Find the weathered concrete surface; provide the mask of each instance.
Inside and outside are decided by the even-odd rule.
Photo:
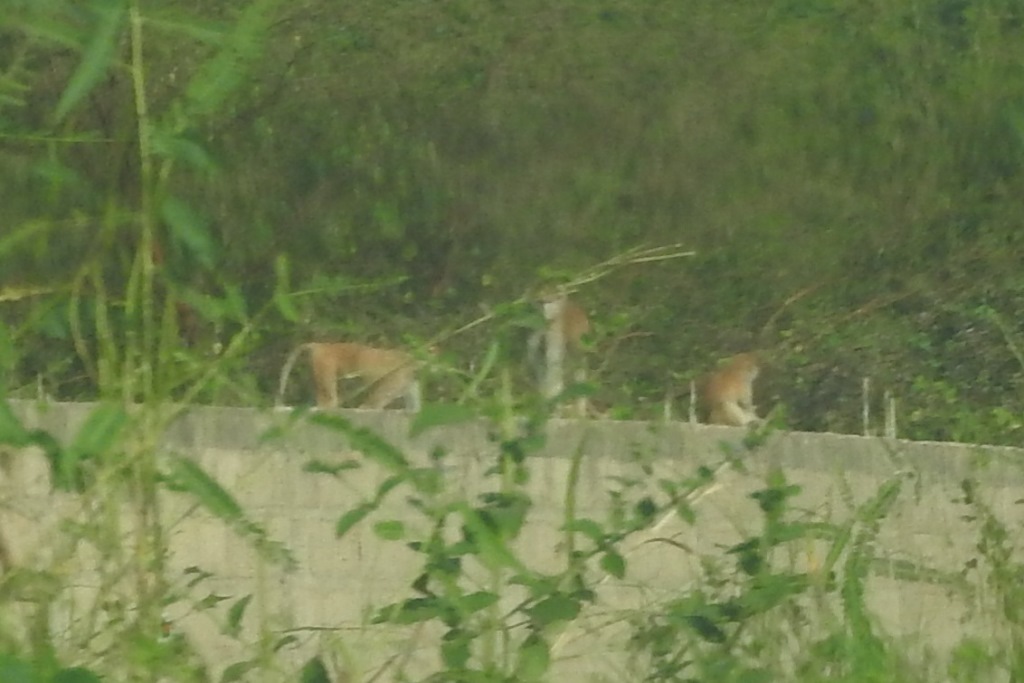
[[[985,593],[884,575],[903,560],[954,575],[977,553],[978,529],[966,520],[959,483],[969,475],[981,481],[983,497],[1009,528],[1020,528],[1024,451],[825,434],[777,433],[751,454],[742,451],[742,431],[712,426],[594,421],[553,421],[542,453],[531,462],[532,477],[526,489],[536,505],[518,548],[524,561],[533,568],[553,571],[565,562],[559,531],[571,455],[583,449],[577,514],[604,521],[618,478],[632,478],[652,490],[658,478],[683,479],[703,464],[720,464],[724,447],[739,452],[748,472],[725,468],[697,499],[698,523],[691,527],[672,515],[627,545],[629,572],[625,581],[604,580],[597,605],[557,638],[558,680],[621,680],[625,661],[621,644],[624,616],[676,594],[698,575],[702,553],[724,558],[723,548],[759,531],[763,517],[749,494],[761,488],[770,465],[781,465],[790,481],[803,486],[794,506],[809,519],[844,522],[887,481],[903,480],[902,494],[882,527],[877,554],[882,559],[869,583],[868,600],[884,630],[924,641],[945,653],[967,633],[994,637]],[[334,463],[361,458],[339,433],[272,412],[210,407],[192,409],[169,426],[160,443],[165,452],[192,456],[241,502],[248,514],[291,550],[299,566],[291,573],[262,561],[249,543],[178,494],[165,495],[162,513],[169,529],[173,574],[195,566],[212,573],[202,590],[228,596],[257,595],[249,616],[261,615],[266,628],[281,632],[299,628],[303,657],[317,644],[350,652],[346,666],[367,674],[399,651],[413,667],[433,661],[437,634],[428,629],[407,632],[367,625],[369,609],[410,595],[409,584],[419,569],[419,558],[400,542],[382,542],[365,523],[340,540],[333,533],[340,514],[372,495],[387,473],[372,464],[334,478],[302,471],[311,459]],[[18,563],[51,566],[67,544],[57,521],[83,514],[73,496],[51,493],[42,457],[20,454],[2,482],[3,528]],[[483,477],[497,450],[482,424],[469,424],[408,438],[408,416],[398,411],[348,411],[343,414],[394,443],[415,463],[427,466],[431,451],[444,450],[443,469],[453,490],[474,494],[494,485]],[[243,656],[208,613],[194,613],[184,603],[168,607],[169,614],[218,668]],[[77,432],[93,406],[80,404],[36,405],[25,403],[14,406],[27,422],[67,441]],[[823,561],[824,543],[806,542],[778,561],[812,569]],[[392,495],[374,520],[398,517],[420,532],[424,526],[399,495]],[[82,602],[94,591],[87,557],[71,565]],[[76,611],[69,606],[66,626],[73,629]],[[644,541],[672,538],[677,544]],[[968,573],[967,589],[978,578]]]

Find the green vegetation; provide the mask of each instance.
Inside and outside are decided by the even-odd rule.
[[[418,597],[378,610],[379,623],[443,625],[438,680],[544,680],[554,653],[551,629],[576,617],[602,588],[598,575],[619,578],[629,569],[622,543],[673,509],[690,518],[686,497],[717,475],[707,470],[691,481],[620,482],[622,507],[608,523],[574,518],[570,480],[563,531],[570,561],[556,576],[525,568],[510,548],[533,507],[521,488],[551,408],[524,389],[523,330],[537,322],[522,296],[542,282],[568,280],[645,246],[681,245],[692,257],[612,267],[579,287],[577,298],[591,311],[593,402],[611,416],[649,418],[719,356],[758,347],[770,358],[758,396],[794,429],[861,432],[861,382],[871,377],[874,420],[880,424],[883,389],[897,397],[900,436],[1019,445],[1024,416],[1024,229],[1024,5],[1017,0],[723,2],[719,0],[411,1],[141,0],[3,0],[0,20],[0,396],[101,401],[69,446],[0,410],[0,446],[44,452],[58,493],[81,505],[50,567],[17,570],[0,577],[0,681],[205,680],[186,643],[160,634],[164,606],[189,601],[209,576],[191,577],[187,591],[167,578],[161,497],[183,494],[257,548],[266,563],[289,567],[293,558],[212,477],[185,458],[158,452],[159,436],[185,405],[269,405],[284,353],[297,342],[327,337],[409,346],[440,339],[443,358],[426,389],[433,404],[418,428],[483,416],[501,438],[502,452],[486,494],[437,503],[439,482],[386,444],[362,434],[364,454],[392,474],[384,489],[339,519],[339,534],[371,517],[393,490],[422,499],[422,516],[433,535],[409,537],[402,520],[375,520],[378,536],[412,543],[425,562]],[[873,542],[902,483],[889,482],[843,526],[792,517],[790,485],[776,472],[761,491],[764,532],[704,563],[705,579],[631,620],[636,680],[937,680],[874,625],[863,598]],[[984,575],[1003,640],[962,642],[945,676],[965,682],[1021,673],[1018,565],[1008,530],[968,481],[963,498],[977,524],[978,554],[963,565]],[[72,633],[56,633],[52,614],[69,588],[59,570],[85,548],[99,556],[98,579],[109,592]],[[223,680],[295,680],[274,665],[281,642],[262,631],[247,659],[228,668]],[[776,550],[809,538],[829,544],[818,574],[779,565]],[[249,601],[242,596],[227,609],[205,603],[240,640]],[[796,615],[822,594],[840,599],[837,613],[814,601],[825,629],[801,629]],[[512,614],[494,607],[511,584],[527,596]],[[483,586],[470,591],[462,560],[488,572]],[[326,666],[316,658],[296,677],[326,681]],[[791,661],[776,661],[781,640],[800,645]],[[322,415],[316,419],[352,439],[352,426]],[[133,512],[128,544],[116,512]],[[453,545],[443,531],[459,527],[464,539]]]
[[[223,2],[216,6],[177,0],[150,7],[123,0],[8,2],[0,25],[0,180],[7,191],[0,212],[0,313],[8,328],[3,364],[9,392],[28,396],[42,386],[60,399],[92,399],[103,391],[96,358],[104,334],[126,335],[133,286],[156,295],[155,326],[167,324],[171,300],[193,306],[198,350],[235,344],[213,380],[188,398],[214,403],[266,404],[285,350],[300,339],[345,337],[395,345],[442,336],[545,280],[578,271],[637,245],[681,244],[697,254],[690,260],[622,270],[584,286],[578,296],[595,318],[596,403],[616,416],[657,416],[666,390],[685,396],[687,381],[725,355],[756,347],[772,352],[759,403],[786,406],[791,428],[861,432],[861,378],[871,377],[873,413],[881,424],[883,390],[895,394],[902,437],[1018,444],[1022,428],[1021,338],[1024,148],[1023,8],[1009,0],[875,3],[794,1],[725,6],[718,2],[445,2]],[[480,325],[443,343],[458,367],[480,365],[496,326]],[[162,261],[151,273],[139,248],[156,244]],[[438,398],[453,398],[459,388],[441,384]]]

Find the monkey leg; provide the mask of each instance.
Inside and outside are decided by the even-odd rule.
[[[397,370],[379,379],[374,383],[366,400],[361,404],[360,408],[383,409],[406,394],[409,386],[414,380],[409,377],[407,372]]]
[[[709,418],[710,423],[741,427],[757,421],[759,418],[751,411],[746,410],[735,402],[724,402],[717,406],[713,409]]]

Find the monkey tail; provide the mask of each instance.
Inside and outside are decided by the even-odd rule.
[[[275,407],[279,407],[283,406],[283,401],[289,376],[296,361],[303,351],[307,350],[310,344],[300,344],[291,352],[282,368],[279,381],[279,388],[275,403]]]

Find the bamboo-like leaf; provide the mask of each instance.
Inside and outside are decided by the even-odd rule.
[[[289,634],[280,638],[274,642],[272,649],[275,653],[286,647],[299,644],[300,642],[299,638],[293,634]]]
[[[708,617],[701,615],[690,615],[685,618],[686,622],[700,637],[709,642],[719,644],[724,643],[727,637],[725,632]]]
[[[92,456],[102,453],[111,449],[120,435],[129,418],[122,406],[111,403],[102,403],[91,412],[71,443],[68,450],[86,456]]]
[[[363,503],[358,506],[348,511],[341,516],[336,524],[335,533],[339,538],[345,535],[349,530],[377,508],[377,505],[372,503]]]
[[[361,452],[365,457],[401,474],[407,474],[410,467],[409,462],[401,450],[372,430],[354,425],[351,421],[341,415],[335,414],[318,413],[310,416],[310,422],[344,434],[351,448]]]
[[[329,463],[321,460],[313,459],[305,463],[302,468],[303,472],[318,474],[328,474],[336,477],[341,473],[345,471],[359,469],[362,465],[356,460],[352,459],[343,461],[339,463]]]
[[[61,452],[52,475],[54,484],[57,488],[65,490],[81,490],[86,484],[85,471],[88,464],[117,448],[117,442],[129,418],[127,414],[121,406],[110,403],[103,403],[91,412],[67,449]]]
[[[499,596],[495,593],[487,591],[479,591],[462,596],[458,601],[459,611],[465,614],[471,614],[485,609],[495,604],[499,601]]]
[[[374,624],[386,623],[403,624],[413,624],[444,617],[449,610],[448,605],[438,597],[430,596],[431,597],[410,598],[397,603],[380,607],[370,621]]]
[[[181,13],[172,8],[160,7],[155,7],[147,11],[146,23],[148,27],[170,34],[179,34],[206,44],[219,44],[224,38],[226,29],[224,24]]]
[[[182,162],[191,168],[208,173],[218,171],[218,166],[215,160],[205,147],[179,134],[172,133],[168,128],[161,126],[156,126],[152,139],[152,148],[154,153],[162,157]]]
[[[260,664],[259,660],[253,659],[251,660],[245,660],[233,663],[224,669],[220,679],[221,683],[232,683],[235,681],[242,681],[249,672],[257,668]]]
[[[37,39],[41,43],[50,43],[72,51],[81,50],[83,42],[79,28],[66,21],[58,13],[51,11],[40,11],[31,16],[22,16],[18,22],[18,29],[27,36]]]
[[[19,226],[12,229],[5,229],[6,234],[0,238],[0,257],[6,256],[13,250],[18,247],[23,243],[39,235],[44,234],[50,230],[52,226],[48,221],[37,220],[35,221],[29,221]]]
[[[125,0],[96,0],[94,6],[96,17],[92,35],[86,46],[82,59],[63,92],[54,112],[54,118],[60,122],[103,79],[114,60],[118,43],[118,35],[124,22],[126,5]]]
[[[236,638],[241,633],[241,623],[245,613],[253,597],[253,594],[248,594],[232,604],[228,611],[227,620],[224,631],[225,634]]]
[[[176,458],[166,478],[168,486],[173,490],[189,494],[210,513],[227,523],[240,535],[250,542],[262,557],[280,564],[289,570],[295,567],[295,560],[285,545],[271,539],[264,528],[247,518],[241,506],[232,495],[196,463],[185,458]]]
[[[373,529],[374,533],[380,538],[384,540],[399,540],[405,536],[405,526],[400,520],[385,520],[374,524]]]
[[[216,261],[216,246],[209,232],[207,221],[200,216],[186,203],[174,197],[167,197],[161,205],[161,215],[170,227],[174,239],[184,244],[192,255],[204,266],[208,268],[213,268]]]
[[[283,317],[290,322],[298,322],[300,317],[299,312],[295,307],[289,294],[290,286],[290,264],[285,254],[278,254],[274,264],[275,268],[275,282],[272,300]]]
[[[264,35],[271,25],[274,9],[282,0],[256,0],[243,11],[229,33],[223,36],[220,51],[200,68],[189,84],[186,95],[193,116],[206,117],[216,112],[232,93],[236,92],[246,73],[246,67],[262,58],[265,44]]]
[[[224,488],[196,463],[184,458],[177,458],[173,464],[169,477],[171,483],[177,490],[189,493],[209,512],[219,518],[230,523],[238,523],[244,521],[242,506]]]

